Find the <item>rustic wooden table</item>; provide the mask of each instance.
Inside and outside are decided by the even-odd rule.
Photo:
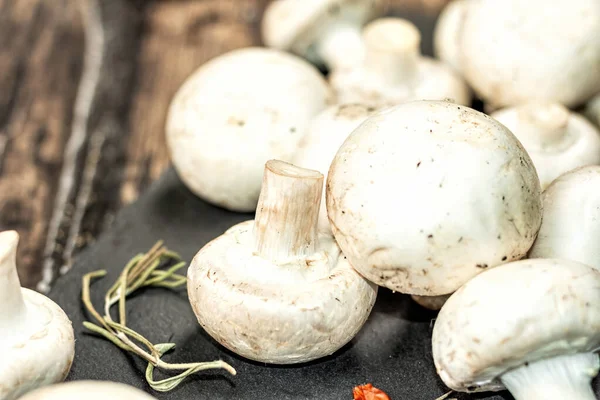
[[[0,0],[0,230],[15,229],[22,235],[18,255],[19,272],[23,286],[45,291],[59,274],[68,270],[74,256],[110,225],[117,210],[134,200],[169,164],[162,131],[168,105],[175,92],[187,76],[206,60],[232,49],[260,44],[258,23],[267,0]],[[392,10],[435,14],[447,0],[389,0]]]

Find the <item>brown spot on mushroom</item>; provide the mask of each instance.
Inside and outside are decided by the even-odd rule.
[[[478,344],[482,342],[481,341],[479,338],[474,337],[472,340],[473,340],[473,342]]]
[[[479,268],[483,269],[488,268],[488,265],[486,264],[476,264],[476,267]]]

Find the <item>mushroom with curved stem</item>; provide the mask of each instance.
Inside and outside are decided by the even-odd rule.
[[[441,60],[452,67],[456,71],[460,74],[460,50],[459,46],[460,30],[462,26],[469,0],[453,0],[445,5],[440,14],[434,29],[433,38],[434,54]]]
[[[340,247],[354,268],[371,281],[401,293],[430,296],[447,295],[486,269],[522,258],[533,244],[541,223],[541,191],[536,171],[524,148],[508,129],[490,117],[467,107],[441,101],[414,101],[383,110],[369,118],[350,134],[338,151],[331,165],[327,180],[327,210],[333,233]]]
[[[503,1],[483,0],[473,0],[465,3],[466,10],[459,34],[459,63],[462,74],[477,95],[492,109],[536,101],[556,102],[572,108],[582,105],[600,90],[600,3],[596,0],[554,0],[549,8],[547,0],[507,0]]]
[[[194,258],[188,271],[188,293],[191,304],[200,324],[215,340],[232,351],[246,358],[267,363],[287,364],[305,362],[332,354],[352,339],[365,322],[374,304],[377,287],[364,279],[350,266],[330,234],[319,234],[316,229],[323,181],[323,174],[271,159],[266,165],[263,185],[255,220],[236,225],[202,248]]]
[[[311,124],[306,134],[300,143],[293,164],[304,168],[316,170],[326,175],[333,159],[340,146],[352,131],[371,115],[377,111],[377,107],[356,103],[336,105],[328,108],[318,115]],[[320,232],[331,232],[326,210],[325,191],[323,191],[319,213],[318,228]]]
[[[362,60],[364,56],[364,45],[361,35],[362,25],[384,13],[383,0],[278,0],[269,4],[264,14],[262,22],[262,33],[263,41],[267,46],[292,52],[307,59],[316,65],[324,65],[330,70],[347,67],[351,67]]]
[[[581,166],[600,164],[600,131],[581,115],[570,111],[562,105],[557,103],[528,103],[519,106],[506,108],[492,113],[491,116],[509,128],[521,142],[531,157],[538,173],[543,191],[557,177],[566,172]]]
[[[587,104],[584,111],[585,116],[591,121],[598,127],[600,127],[600,94],[598,94],[590,100]]]
[[[600,366],[598,354],[594,353],[600,346],[600,271],[590,266],[573,261],[554,259],[529,259],[506,264],[480,274],[468,282],[454,293],[442,308],[435,322],[432,338],[433,357],[438,374],[446,385],[455,391],[466,392],[498,391],[507,388],[517,400],[596,400],[590,384]]]
[[[254,210],[258,200],[264,163],[273,157],[290,162],[311,119],[332,102],[332,93],[325,80],[315,67],[295,56],[277,50],[260,48],[244,48],[224,54],[204,64],[186,80],[173,99],[168,112],[166,127],[166,138],[171,160],[179,176],[190,190],[208,202],[233,211],[249,212]]]
[[[399,18],[382,18],[369,23],[364,29],[363,34],[366,50],[364,61],[351,68],[343,68],[332,71],[329,79],[340,103],[361,102],[386,106],[413,100],[439,100],[452,99],[455,103],[468,105],[471,101],[469,89],[459,76],[449,67],[442,63],[424,56],[420,52],[421,35],[417,28],[410,21]]]
[[[131,386],[116,382],[102,381],[83,380],[81,381],[75,381],[53,385],[39,389],[29,393],[18,400],[80,400],[84,398],[87,400],[104,400],[108,399],[115,400],[155,400],[155,398],[147,393]]]
[[[42,294],[20,286],[16,268],[16,254],[19,237],[16,231],[5,231],[0,233],[0,339],[4,349],[0,371],[0,400],[13,400],[36,388],[64,380],[69,373],[74,355],[74,335],[71,322],[59,306]]]
[[[542,196],[543,206],[543,220],[538,236],[529,253],[529,258],[559,258],[577,261],[600,269],[600,247],[598,243],[600,236],[600,166],[585,166],[569,172],[556,179],[545,191]]]

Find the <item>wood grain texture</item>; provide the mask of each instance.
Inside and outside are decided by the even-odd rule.
[[[68,270],[74,256],[110,224],[116,211],[137,198],[169,165],[164,136],[164,125],[170,100],[186,77],[204,62],[227,51],[246,46],[260,45],[259,22],[268,0],[6,0],[0,0],[0,230],[15,229],[21,236],[18,258],[20,278],[24,286],[46,291],[59,273]],[[390,0],[390,8],[396,11],[436,13],[447,0]]]

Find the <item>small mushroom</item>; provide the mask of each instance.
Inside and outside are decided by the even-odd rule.
[[[459,76],[448,66],[436,60],[421,55],[420,50],[421,35],[417,28],[409,21],[401,18],[381,18],[370,23],[366,26],[363,33],[366,50],[364,61],[350,68],[335,69],[330,75],[330,82],[338,97],[338,102],[343,103],[358,102],[391,105],[418,99],[435,100],[451,99],[458,104],[471,104],[469,89]]]
[[[402,293],[432,296],[449,294],[485,269],[522,258],[532,245],[541,224],[541,192],[536,171],[524,148],[509,130],[494,119],[470,108],[443,101],[414,101],[383,110],[370,117],[349,135],[332,161],[327,180],[327,210],[333,233],[340,247],[354,268],[371,281]]]
[[[585,108],[584,113],[588,119],[594,123],[598,127],[600,127],[600,93],[593,98],[588,103]]]
[[[460,50],[459,64],[464,77],[474,90],[492,109],[534,101],[557,102],[572,108],[582,104],[600,91],[600,2],[596,0],[553,0],[551,5],[545,0],[507,0],[501,1],[473,0],[465,3],[465,16],[460,26],[458,46]]]
[[[567,173],[561,176],[552,183],[542,195],[543,207],[543,221],[537,238],[529,253],[529,258],[559,258],[577,261],[600,269],[600,220],[600,166],[586,166]]]
[[[90,400],[156,400],[154,397],[138,389],[131,386],[116,382],[83,380],[84,381],[75,381],[53,385],[39,389],[29,393],[23,397],[18,400],[79,400],[83,399]]]
[[[519,106],[506,108],[492,113],[491,116],[509,128],[521,142],[531,157],[537,170],[543,190],[556,178],[566,172],[581,166],[600,164],[600,131],[581,115],[570,111],[559,103],[528,103]]]
[[[268,363],[287,364],[305,362],[332,354],[352,339],[365,322],[375,302],[377,287],[360,276],[346,260],[331,235],[317,233],[317,222],[324,175],[316,171],[301,168],[281,161],[272,160],[266,163],[262,189],[255,220],[236,225],[202,248],[194,258],[188,271],[188,293],[191,304],[201,326],[218,342],[235,353],[250,359]]]
[[[4,348],[0,370],[0,400],[13,400],[34,389],[64,380],[69,373],[74,355],[74,335],[71,322],[59,306],[42,294],[20,286],[16,268],[16,254],[19,237],[16,231],[5,231],[0,233],[0,343]]]
[[[506,264],[476,276],[453,294],[442,308],[435,322],[432,339],[433,358],[438,374],[446,385],[454,391],[464,392],[498,391],[507,388],[517,400],[596,400],[589,381],[598,373],[600,362],[598,355],[594,353],[600,346],[600,272],[592,267],[569,260],[545,259],[529,259]]]
[[[264,163],[273,157],[290,162],[311,119],[332,101],[331,91],[323,77],[312,65],[297,57],[277,50],[260,48],[244,48],[224,54],[206,63],[187,79],[173,99],[168,114],[166,126],[166,137],[171,159],[179,176],[191,191],[208,202],[233,211],[249,212],[255,209],[258,199]]]
[[[377,110],[376,107],[355,103],[331,106],[315,118],[299,146],[298,152],[295,156],[293,164],[305,168],[316,170],[326,175],[333,159],[340,146],[352,131]],[[318,231],[332,233],[327,216],[325,197],[325,190],[323,192],[319,214]]]
[[[262,33],[263,41],[267,46],[292,52],[307,59],[316,65],[324,65],[330,70],[343,67],[352,66],[361,61],[364,56],[364,46],[361,35],[363,24],[383,14],[384,9],[382,0],[278,0],[269,4],[264,14],[262,22]]]
[[[460,32],[465,15],[466,9],[470,0],[452,0],[443,8],[438,18],[434,31],[433,43],[434,47],[434,53],[438,58],[452,67],[456,71],[460,73],[460,50],[459,46]]]

